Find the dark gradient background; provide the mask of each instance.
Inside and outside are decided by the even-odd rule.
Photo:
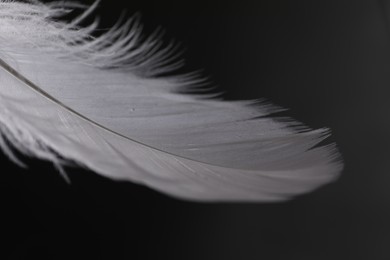
[[[363,0],[303,1],[291,0],[193,1],[161,1],[143,0],[118,2],[103,0],[97,12],[101,14],[102,27],[110,27],[125,8],[130,15],[138,11],[142,14],[146,32],[152,32],[158,25],[166,29],[166,40],[175,39],[186,48],[184,72],[204,68],[204,74],[223,90],[227,99],[250,99],[263,97],[290,110],[284,113],[314,128],[329,126],[333,134],[331,141],[335,141],[344,157],[345,169],[339,181],[286,203],[269,204],[202,204],[179,201],[130,183],[116,183],[84,170],[68,168],[73,185],[68,186],[50,164],[27,159],[31,169],[22,170],[1,156],[0,217],[1,255],[6,259],[127,259],[236,260],[319,260],[358,259],[383,260],[390,259],[390,169],[389,165],[390,139],[389,103],[390,73],[390,5],[388,1]]]

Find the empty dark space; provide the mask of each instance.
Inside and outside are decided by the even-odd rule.
[[[329,127],[333,132],[329,142],[336,142],[344,160],[345,168],[339,180],[313,192],[283,203],[220,203],[204,204],[176,200],[141,186],[111,181],[86,170],[75,168],[66,168],[73,183],[68,186],[51,164],[23,157],[30,168],[21,169],[1,154],[1,180],[0,184],[1,222],[0,230],[2,259],[137,259],[266,260],[390,259],[390,207],[389,122],[390,101],[390,4],[384,0],[339,0],[325,1],[297,0],[187,1],[113,1],[103,0],[97,10],[101,20],[101,28],[109,28],[125,9],[128,17],[137,12],[141,13],[146,35],[159,26],[165,29],[164,41],[175,40],[183,46],[186,64],[180,71],[185,72],[202,69],[203,75],[224,94],[225,99],[251,99],[264,98],[288,110],[279,116],[290,116],[313,128]]]

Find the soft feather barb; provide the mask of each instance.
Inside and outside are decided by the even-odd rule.
[[[269,105],[245,101],[227,102],[210,99],[203,99],[199,96],[179,94],[178,90],[193,88],[203,84],[203,80],[192,74],[164,77],[158,75],[176,70],[180,65],[176,45],[170,44],[163,48],[158,33],[146,38],[141,35],[142,28],[136,17],[122,24],[118,23],[112,29],[98,37],[91,36],[98,26],[96,21],[86,27],[79,26],[80,22],[93,11],[98,1],[72,22],[68,23],[55,19],[77,8],[86,8],[80,4],[59,2],[44,4],[37,1],[17,2],[0,0],[0,146],[11,159],[22,165],[9,147],[9,142],[21,152],[31,156],[52,161],[60,168],[70,160],[112,179],[136,182],[173,196],[186,199],[202,201],[279,201],[310,191],[335,179],[343,168],[335,145],[317,146],[329,134],[326,129],[310,130],[295,123],[285,123],[273,120],[268,115],[276,110]]]

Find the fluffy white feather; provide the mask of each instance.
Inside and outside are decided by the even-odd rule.
[[[277,108],[257,102],[228,102],[210,99],[197,95],[179,94],[178,90],[193,88],[202,84],[202,80],[191,74],[166,77],[156,76],[162,73],[172,71],[180,66],[180,62],[175,62],[177,51],[173,44],[162,50],[157,34],[146,38],[141,35],[141,27],[135,18],[122,25],[118,24],[100,37],[90,36],[97,26],[96,22],[86,27],[78,27],[79,22],[94,9],[97,3],[70,24],[54,19],[76,8],[85,8],[79,4],[69,3],[43,4],[37,1],[19,2],[0,0],[0,146],[7,155],[17,163],[21,164],[7,144],[5,138],[22,153],[54,162],[59,168],[68,162],[75,162],[111,179],[124,180],[140,183],[175,197],[203,201],[277,201],[312,190],[335,179],[342,168],[335,145],[316,147],[327,135],[327,129],[310,130],[295,123],[282,123],[267,116]]]

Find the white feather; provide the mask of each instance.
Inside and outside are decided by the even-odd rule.
[[[342,165],[334,145],[316,147],[327,135],[327,129],[309,130],[296,123],[285,123],[266,117],[277,108],[257,102],[229,102],[203,98],[199,95],[179,94],[178,90],[193,88],[202,84],[202,80],[191,74],[171,77],[160,77],[156,75],[174,70],[180,65],[175,56],[177,51],[172,44],[162,50],[157,34],[145,39],[141,34],[141,27],[135,18],[124,24],[114,26],[111,30],[99,37],[90,36],[98,26],[96,22],[86,27],[79,27],[78,23],[96,7],[97,2],[80,17],[69,24],[54,19],[81,5],[59,3],[43,4],[37,1],[23,3],[0,0],[0,133],[0,145],[4,152],[17,163],[21,164],[8,146],[5,137],[21,152],[35,157],[52,161],[59,167],[71,161],[75,162],[111,179],[126,180],[142,184],[175,197],[203,201],[277,201],[312,190],[335,179],[341,170]]]

